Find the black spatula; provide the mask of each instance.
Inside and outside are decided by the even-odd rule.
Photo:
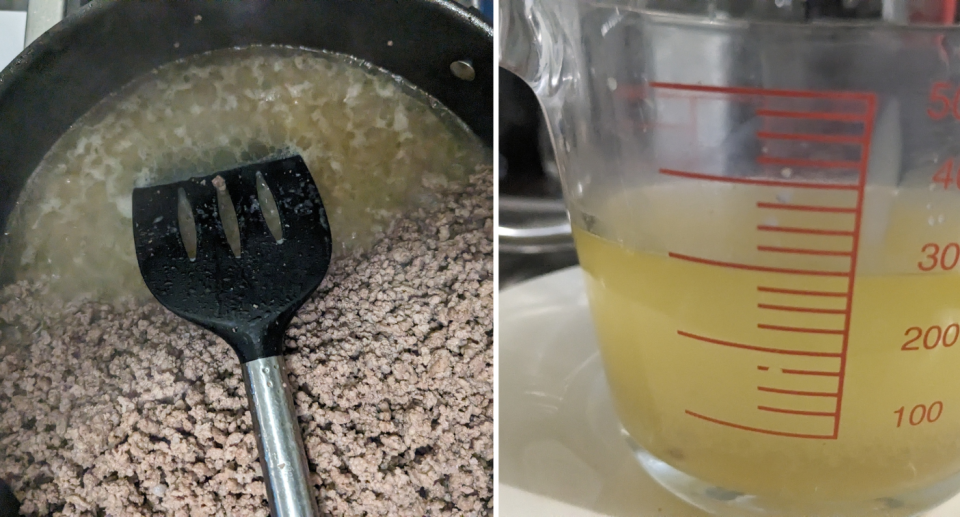
[[[296,156],[165,185],[134,189],[133,196],[133,216],[135,243],[140,270],[148,288],[160,303],[181,317],[216,333],[234,348],[240,359],[255,426],[271,512],[274,517],[317,515],[317,501],[309,487],[307,463],[282,360],[283,334],[292,317],[325,276],[331,258],[332,244],[331,233],[320,195],[302,158]]]

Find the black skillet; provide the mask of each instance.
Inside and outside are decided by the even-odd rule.
[[[23,186],[44,155],[70,125],[102,99],[139,76],[168,62],[217,49],[251,45],[282,45],[332,51],[357,57],[405,78],[446,106],[467,124],[486,144],[493,146],[493,28],[476,13],[448,0],[248,0],[224,2],[201,0],[156,1],[150,0],[97,0],[43,34],[0,74],[0,226],[4,226]],[[473,80],[460,79],[451,68],[461,71],[468,64]]]
[[[493,144],[493,28],[477,13],[449,0],[250,0],[223,2],[200,0],[95,0],[36,40],[0,74],[0,227],[4,227],[24,185],[47,151],[75,121],[103,99],[137,77],[171,61],[218,49],[251,45],[279,45],[331,51],[354,56],[405,78],[457,114],[488,146]],[[0,481],[0,515],[10,509],[9,491]],[[8,279],[9,271],[0,264],[0,283]]]

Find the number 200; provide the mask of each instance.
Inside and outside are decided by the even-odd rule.
[[[925,331],[920,327],[912,327],[908,328],[904,335],[910,339],[903,344],[901,348],[904,351],[916,351],[920,350],[920,343],[919,342],[922,336],[923,349],[932,350],[941,345],[945,348],[949,348],[956,344],[960,335],[960,324],[954,323],[949,325],[944,329],[937,325],[931,326]]]

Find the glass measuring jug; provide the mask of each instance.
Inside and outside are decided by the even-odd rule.
[[[960,31],[934,22],[957,16],[948,10],[903,14],[887,5],[871,19],[821,19],[809,9],[823,2],[663,2],[568,0],[501,0],[501,65],[527,80],[541,101],[549,124],[610,387],[624,430],[644,467],[662,484],[693,504],[722,515],[831,516],[917,515],[960,490],[960,200]]]

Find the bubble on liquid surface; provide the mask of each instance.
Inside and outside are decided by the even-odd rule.
[[[733,491],[717,487],[711,487],[705,490],[705,495],[720,501],[731,501],[745,494]]]

